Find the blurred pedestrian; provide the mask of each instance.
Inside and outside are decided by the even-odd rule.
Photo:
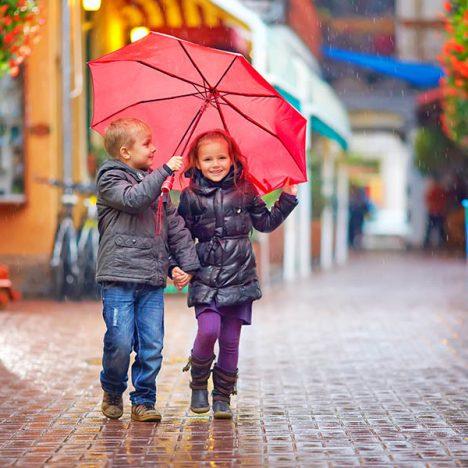
[[[445,189],[438,179],[432,178],[429,182],[425,194],[425,200],[427,212],[426,230],[423,245],[425,249],[431,247],[433,234],[434,232],[436,236],[435,247],[441,247],[444,243],[446,238],[445,233],[445,222],[447,203],[447,193]]]
[[[351,248],[359,249],[361,246],[365,216],[370,212],[370,202],[363,187],[352,186],[350,191],[349,206],[348,235],[348,243]]]
[[[150,128],[139,119],[116,119],[106,130],[104,142],[107,152],[113,157],[101,166],[97,177],[98,217],[100,238],[96,279],[101,286],[104,318],[107,330],[104,337],[103,368],[100,377],[103,390],[102,413],[112,419],[119,419],[123,412],[123,394],[127,387],[127,375],[132,349],[136,354],[132,368],[132,379],[134,390],[130,395],[132,406],[131,419],[137,421],[159,421],[162,415],[155,409],[156,393],[156,378],[161,367],[164,330],[164,308],[163,295],[169,263],[169,256],[173,254],[185,271],[193,272],[200,266],[190,232],[185,227],[184,222],[167,198],[161,206],[158,202],[161,196],[161,187],[166,178],[182,166],[182,158],[176,155],[160,168],[151,171],[150,168],[156,148],[153,144]],[[155,216],[155,212],[160,205],[165,215]]]
[[[191,368],[191,410],[197,413],[209,412],[207,384],[212,371],[214,388],[212,393],[214,417],[218,419],[231,419],[230,395],[234,393],[238,374],[239,341],[242,325],[251,325],[252,302],[262,297],[256,271],[255,259],[249,235],[253,227],[262,232],[271,232],[281,224],[297,205],[297,186],[287,185],[273,208],[269,210],[248,178],[248,168],[235,141],[225,131],[215,130],[199,135],[192,144],[185,174],[191,179],[189,187],[182,191],[179,210],[194,238],[198,239],[197,249],[201,265],[192,280],[190,275],[173,276],[177,286],[182,287],[190,281],[188,305],[195,306],[198,328],[189,363],[184,370]],[[214,347],[217,340],[219,345],[219,354],[217,362],[211,370],[214,359]]]

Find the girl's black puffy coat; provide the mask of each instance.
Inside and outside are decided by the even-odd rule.
[[[180,201],[179,210],[194,238],[198,240],[196,247],[201,266],[190,284],[188,302],[189,306],[208,304],[214,301],[220,306],[233,305],[261,298],[261,292],[256,272],[256,262],[249,237],[252,227],[262,232],[270,232],[279,226],[292,211],[297,204],[296,197],[283,193],[270,211],[258,194],[255,188],[249,181],[242,179],[235,184],[233,170],[219,183],[214,183],[204,178],[199,170],[195,170],[190,186],[182,192]]]

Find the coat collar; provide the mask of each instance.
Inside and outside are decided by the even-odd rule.
[[[243,179],[243,171],[242,166],[238,166],[236,173],[233,165],[231,167],[228,174],[219,182],[214,182],[204,177],[198,168],[192,168],[185,172],[185,176],[190,178],[190,188],[195,192],[202,195],[210,195],[219,189],[228,190],[235,188],[236,184],[235,182]]]
[[[134,179],[138,181],[142,181],[147,174],[151,172],[151,169],[146,171],[142,170],[134,169],[119,160],[115,159],[109,159],[104,162],[100,168],[98,172],[97,179],[99,179],[105,172],[109,170],[120,169],[131,175]]]

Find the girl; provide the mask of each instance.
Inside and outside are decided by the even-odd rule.
[[[234,391],[236,382],[240,332],[242,325],[251,325],[252,302],[261,296],[254,255],[249,237],[252,227],[262,232],[270,232],[279,226],[297,205],[297,186],[287,186],[270,212],[252,184],[248,179],[247,167],[237,145],[230,135],[219,129],[200,134],[191,145],[185,175],[190,178],[190,185],[181,194],[179,210],[194,238],[199,241],[196,245],[201,267],[193,278],[178,268],[173,269],[173,278],[180,288],[190,281],[188,306],[195,306],[198,330],[189,362],[184,370],[191,368],[191,410],[197,413],[209,412],[207,384],[215,357],[213,352],[216,340],[219,345],[219,358],[213,369],[213,409],[215,418],[231,420],[230,396]]]

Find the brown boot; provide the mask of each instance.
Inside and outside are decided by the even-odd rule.
[[[134,421],[145,422],[161,422],[162,417],[159,411],[155,409],[154,405],[146,404],[141,404],[139,405],[132,405],[131,419]]]
[[[213,371],[213,375],[214,389],[212,393],[213,397],[213,413],[215,419],[232,419],[232,412],[230,408],[230,394],[236,394],[236,384],[238,375],[237,371],[233,372],[228,372],[215,365]]]
[[[201,360],[197,358],[192,354],[183,370],[187,371],[191,368],[191,380],[190,387],[192,390],[190,410],[198,414],[209,412],[210,407],[208,397],[207,383],[210,376],[212,363],[215,358],[214,354],[211,358],[205,360]]]
[[[101,408],[103,414],[107,417],[111,419],[118,419],[122,416],[123,412],[123,402],[122,395],[112,394],[105,391],[104,390],[102,403]]]

